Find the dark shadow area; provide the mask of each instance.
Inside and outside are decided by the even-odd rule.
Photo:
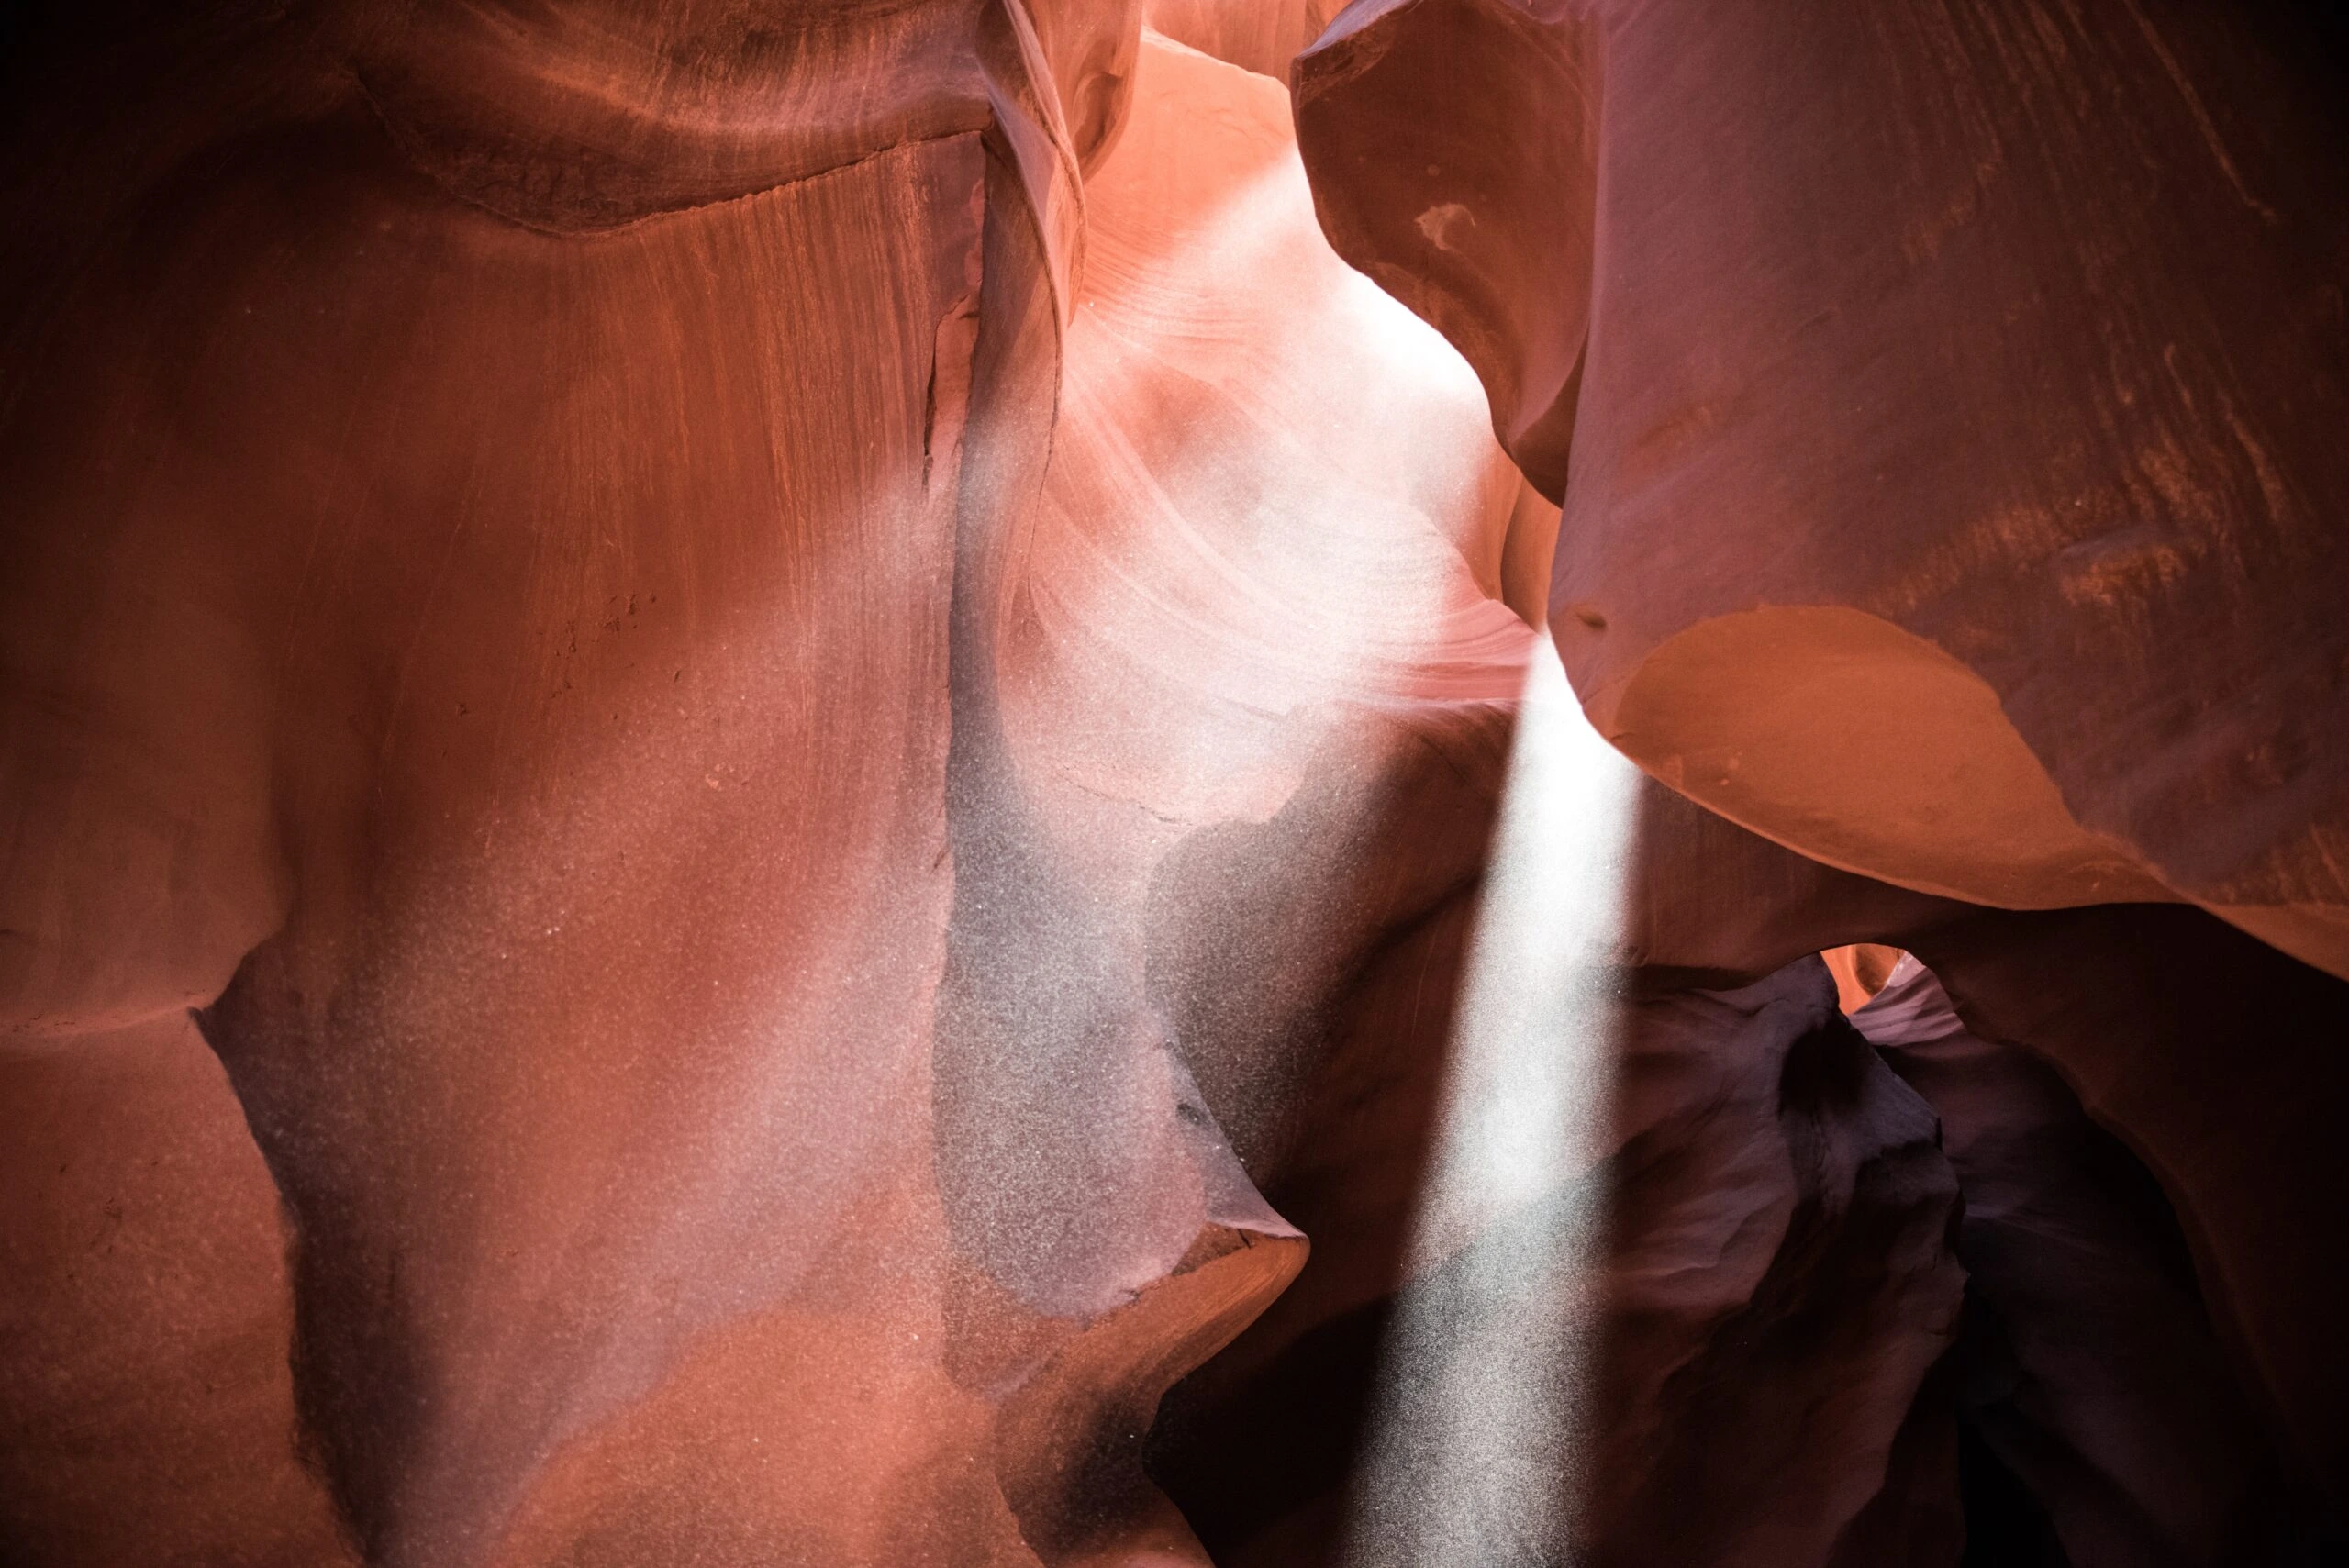
[[[1965,1545],[1962,1568],[2072,1568],[2043,1507],[1984,1440],[1976,1424],[1962,1418],[1958,1424],[1960,1488],[1965,1520]]]

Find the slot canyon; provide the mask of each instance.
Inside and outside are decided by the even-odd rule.
[[[2349,1553],[2349,10],[2301,0],[19,0],[0,29],[0,1568],[2332,1568]]]

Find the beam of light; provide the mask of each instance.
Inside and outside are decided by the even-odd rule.
[[[1356,1568],[1511,1568],[1565,1561],[1589,1467],[1583,1435],[1605,1195],[1595,1173],[1605,1149],[1620,1013],[1613,977],[1622,936],[1627,860],[1633,845],[1636,769],[1591,730],[1546,640],[1530,667],[1492,858],[1466,965],[1452,1061],[1402,1284],[1386,1334],[1364,1469],[1357,1479],[1348,1561]]]

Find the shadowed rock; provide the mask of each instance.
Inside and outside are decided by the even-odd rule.
[[[1931,973],[1909,957],[1853,1021],[1936,1111],[1965,1203],[1956,1251],[1968,1274],[1967,1319],[1956,1356],[1956,1396],[1981,1441],[2045,1513],[2068,1561],[2080,1564],[2247,1563],[2303,1562],[2276,1461],[2209,1323],[2184,1238],[2158,1185],[2121,1142],[2088,1118],[2055,1073],[2025,1051],[1969,1034]]]

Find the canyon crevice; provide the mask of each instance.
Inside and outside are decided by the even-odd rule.
[[[1509,1568],[1675,1564],[2315,1568],[2349,1553],[2344,1165],[2333,1146],[2349,1032],[2349,39],[2321,6],[1558,0],[236,0],[199,6],[28,6],[0,70],[0,1562],[276,1568]]]

